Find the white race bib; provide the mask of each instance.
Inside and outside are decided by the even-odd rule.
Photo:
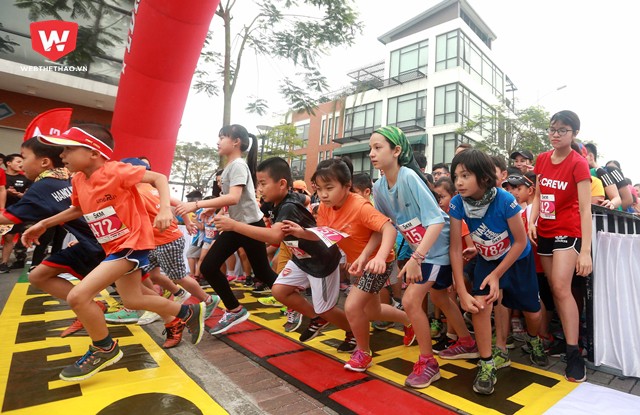
[[[555,195],[551,194],[541,194],[540,199],[540,217],[551,220],[556,220]]]
[[[285,240],[284,242],[294,256],[299,259],[307,259],[312,257],[305,251],[299,248],[299,241],[295,240],[287,241]]]
[[[122,222],[117,215],[113,207],[110,206],[98,211],[83,215],[93,233],[99,243],[103,244],[117,239],[131,232]]]
[[[507,230],[490,240],[483,239],[472,233],[471,236],[475,246],[482,257],[487,260],[495,260],[499,259],[510,250],[511,246]]]
[[[418,218],[413,218],[413,219],[403,224],[398,225],[398,228],[402,234],[404,238],[408,241],[411,248],[415,251],[422,240],[426,231]]]

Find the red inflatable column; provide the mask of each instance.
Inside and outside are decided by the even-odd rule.
[[[178,130],[192,79],[205,37],[219,0],[185,0],[177,1],[155,0],[137,0],[134,7],[124,58],[124,63],[115,104],[112,129],[116,141],[115,158],[146,156],[150,159],[154,171],[169,174],[176,144]]]

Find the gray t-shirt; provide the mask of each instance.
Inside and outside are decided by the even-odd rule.
[[[232,186],[241,186],[243,187],[240,199],[237,205],[229,206],[229,214],[230,218],[243,223],[253,223],[257,222],[263,218],[263,214],[260,210],[255,195],[255,190],[249,168],[244,159],[240,157],[230,162],[223,171],[222,176],[222,190],[223,194],[229,194]]]

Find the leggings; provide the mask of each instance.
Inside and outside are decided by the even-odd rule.
[[[278,276],[270,267],[266,251],[265,243],[240,234],[235,232],[225,231],[218,235],[216,241],[205,257],[201,265],[200,272],[209,283],[216,293],[221,299],[227,310],[232,310],[238,307],[240,304],[234,294],[225,275],[221,272],[220,268],[226,260],[229,257],[241,247],[244,248],[256,278],[271,287]],[[265,223],[261,220],[249,225],[260,227],[265,227]]]

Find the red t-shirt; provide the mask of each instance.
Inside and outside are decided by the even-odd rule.
[[[79,207],[96,238],[108,255],[127,249],[142,250],[149,250],[155,248],[152,226],[144,204],[136,186],[142,179],[146,171],[144,167],[127,164],[110,160],[88,178],[81,171],[72,177],[72,192],[71,201],[73,206]]]
[[[538,178],[538,184],[540,191],[540,209],[538,221],[538,235],[547,238],[558,236],[581,237],[581,228],[577,184],[584,180],[590,180],[590,173],[588,164],[585,158],[573,150],[560,164],[552,164],[551,159],[552,150],[539,155],[534,170]]]
[[[6,186],[6,173],[4,169],[0,168],[0,186]]]
[[[160,202],[158,190],[149,183],[139,183],[137,185],[138,191],[142,199],[151,224],[153,225],[155,219],[159,211],[159,202]],[[175,218],[169,227],[162,232],[153,226],[154,241],[156,246],[164,245],[174,241],[184,236],[178,227]]]

